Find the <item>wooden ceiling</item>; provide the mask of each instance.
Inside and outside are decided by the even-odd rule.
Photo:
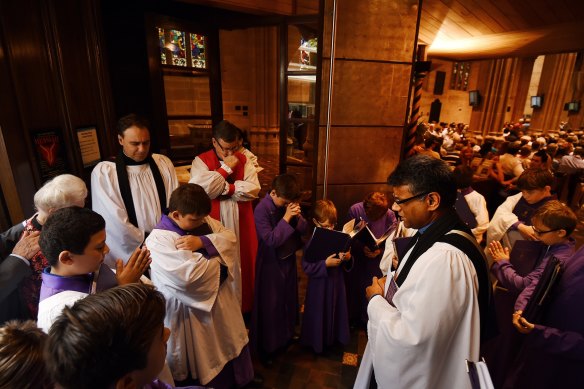
[[[419,42],[428,45],[428,56],[459,60],[466,60],[518,56],[532,56],[562,52],[579,51],[584,49],[584,0],[422,0],[422,17],[419,34]],[[183,2],[233,10],[259,15],[293,15],[317,13],[319,0],[178,0]],[[369,0],[342,0],[346,1],[371,1]],[[417,0],[406,0],[416,4]],[[386,0],[390,1],[406,1],[404,0]]]
[[[530,56],[561,52],[578,51],[584,49],[584,1],[578,0],[423,0],[419,37],[419,41],[429,45],[427,55],[455,59],[474,59],[516,56]]]

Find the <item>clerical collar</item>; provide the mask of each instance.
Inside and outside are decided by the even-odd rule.
[[[424,234],[427,229],[434,223],[432,222],[430,222],[430,223],[419,229],[418,230],[418,231],[420,235]]]
[[[134,160],[126,155],[122,150],[122,156],[124,160],[125,165],[128,166],[141,165],[149,163],[149,158],[150,154],[143,160],[139,162]]]

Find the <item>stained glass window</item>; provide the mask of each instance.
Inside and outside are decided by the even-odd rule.
[[[450,86],[451,89],[467,91],[468,85],[470,74],[470,62],[454,62]]]
[[[167,64],[166,59],[165,40],[165,35],[164,29],[158,27],[159,51],[160,49],[161,63],[163,64]]]
[[[197,68],[202,68],[202,69],[206,68],[205,38],[205,36],[197,34],[192,33],[190,34],[191,48],[191,53],[192,67]]]
[[[203,69],[207,69],[206,58],[206,38],[204,35],[196,34],[178,30],[158,28],[158,35],[161,63],[165,65],[171,65],[190,68]]]
[[[177,30],[169,30],[170,40],[169,38],[170,48],[172,55],[172,64],[176,66],[187,66],[186,55],[185,36],[185,32]]]

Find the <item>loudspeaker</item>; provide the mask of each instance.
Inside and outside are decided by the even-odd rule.
[[[430,122],[434,121],[438,123],[440,120],[440,116],[442,103],[437,99],[435,99],[431,104],[430,112],[428,121]]]
[[[444,84],[445,80],[446,72],[438,71],[436,73],[436,79],[435,81],[433,94],[436,95],[442,95],[444,90]]]

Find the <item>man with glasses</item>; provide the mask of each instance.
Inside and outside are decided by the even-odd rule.
[[[190,174],[191,178],[189,182],[201,185],[212,200],[212,208],[210,216],[220,221],[226,227],[234,231],[238,239],[240,259],[236,260],[235,273],[236,293],[241,304],[243,313],[250,312],[252,307],[255,266],[255,260],[257,249],[257,240],[252,205],[252,200],[256,199],[260,189],[256,166],[251,159],[245,156],[241,149],[240,130],[230,122],[223,120],[213,128],[212,149],[197,156],[193,161]]]
[[[461,221],[453,207],[456,197],[456,187],[447,162],[424,155],[417,155],[401,162],[389,177],[388,182],[393,188],[394,201],[392,208],[402,220],[405,227],[419,230],[408,245],[396,271],[381,279],[374,278],[366,293],[368,300],[368,343],[355,385],[356,388],[367,388],[372,369],[379,388],[465,388],[471,386],[464,367],[464,359],[478,361],[481,327],[485,320],[490,288],[484,257],[468,227]]]

